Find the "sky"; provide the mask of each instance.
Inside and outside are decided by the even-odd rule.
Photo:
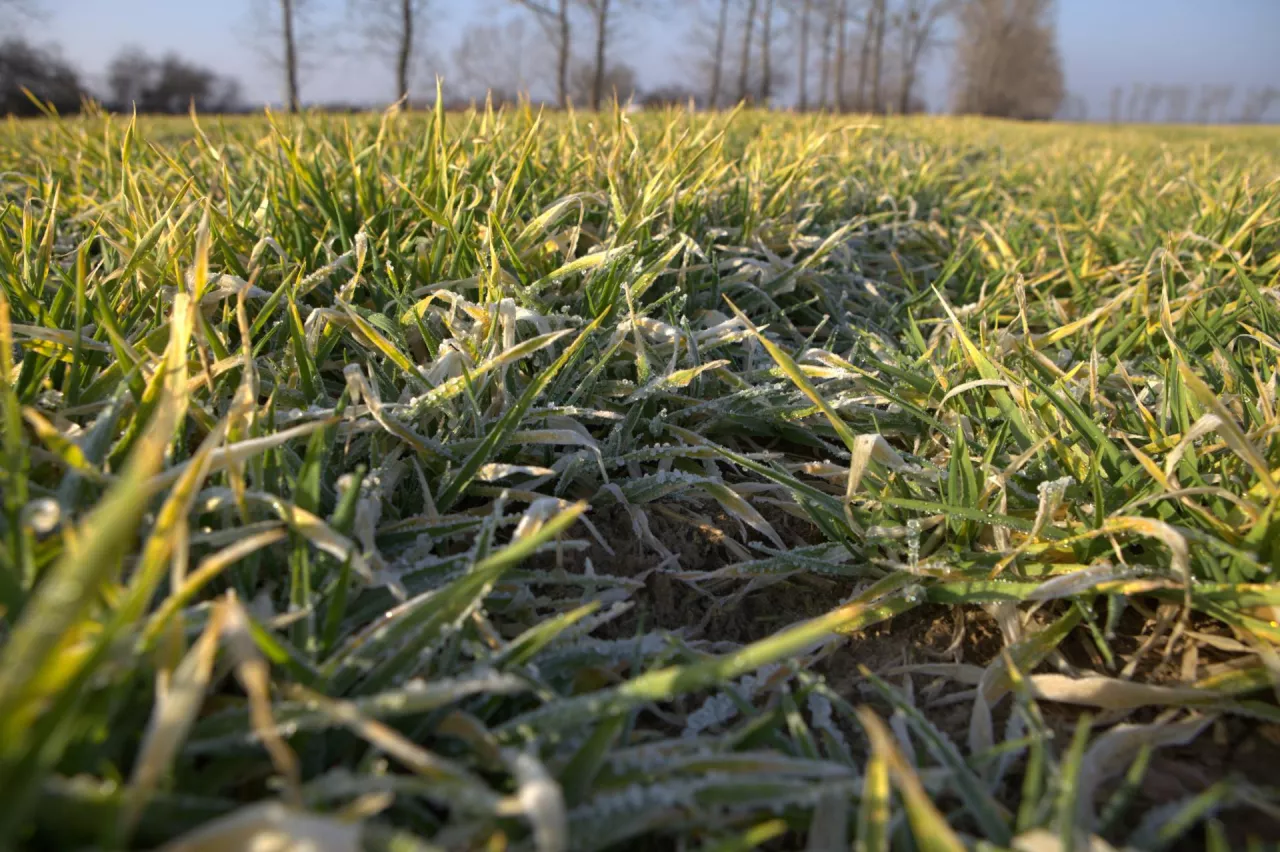
[[[1089,119],[1106,119],[1113,89],[1132,85],[1234,85],[1237,90],[1235,109],[1249,89],[1269,85],[1280,87],[1280,0],[1058,0],[1058,33],[1068,91],[1087,107]],[[43,17],[29,32],[38,42],[54,44],[93,82],[99,81],[111,57],[128,44],[156,53],[173,51],[241,80],[245,97],[255,104],[280,101],[279,75],[265,56],[269,44],[255,10],[274,5],[274,0],[45,0]],[[616,33],[616,55],[636,68],[642,88],[677,82],[694,49],[680,29],[688,29],[679,7],[697,0],[636,0]],[[341,50],[336,39],[314,58],[302,81],[304,101],[384,102],[393,86],[388,63],[353,49]],[[501,22],[517,14],[507,0],[435,0],[430,41],[434,53],[445,60],[446,93],[450,92],[448,61],[461,34],[472,24]],[[922,93],[933,110],[946,109],[946,50],[937,51],[926,70]],[[346,0],[313,0],[340,22]],[[540,41],[538,31],[530,25],[526,34],[531,42]],[[1272,108],[1267,118],[1280,121],[1280,103]],[[339,23],[334,32],[352,29]]]

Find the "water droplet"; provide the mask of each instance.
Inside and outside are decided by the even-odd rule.
[[[917,570],[920,552],[920,545],[921,527],[920,522],[916,519],[912,519],[907,522],[908,561],[911,572]]]

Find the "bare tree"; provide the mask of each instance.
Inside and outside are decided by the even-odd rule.
[[[1143,123],[1150,123],[1154,121],[1160,103],[1164,100],[1166,93],[1165,87],[1156,85],[1146,87],[1146,95],[1142,107],[1142,115],[1141,119]]]
[[[558,0],[543,2],[536,0],[512,0],[518,5],[531,12],[554,46],[556,53],[556,94],[558,106],[563,109],[567,107],[569,102],[569,80],[572,51],[572,24],[570,15],[569,0]]]
[[[832,7],[832,25],[835,31],[836,47],[835,61],[833,70],[834,82],[834,107],[836,111],[844,111],[847,107],[845,88],[848,50],[847,49],[848,0],[834,0]]]
[[[718,106],[720,99],[724,66],[725,48],[730,0],[719,0],[719,9],[716,27],[715,45],[712,61],[711,83],[708,98],[708,107],[714,109]]]
[[[419,53],[419,46],[425,33],[425,20],[429,10],[430,0],[348,0],[348,12],[370,48],[391,58],[395,79],[395,100],[407,101],[410,93],[411,75],[415,54]]]
[[[955,106],[958,112],[1028,119],[1048,119],[1056,113],[1065,95],[1064,80],[1053,21],[1053,0],[965,0],[959,8],[955,82]]]
[[[1186,115],[1190,100],[1190,92],[1189,87],[1182,85],[1174,85],[1166,88],[1167,107],[1166,112],[1166,120],[1173,123],[1181,123],[1185,121]]]
[[[251,0],[241,27],[245,41],[254,44],[270,67],[280,76],[284,106],[291,113],[300,112],[302,101],[300,88],[310,60],[316,57],[321,46],[336,50],[339,46],[327,15],[327,5],[320,0]]]
[[[1239,120],[1243,123],[1259,123],[1264,120],[1273,103],[1280,101],[1280,90],[1273,86],[1267,86],[1262,89],[1251,91],[1245,100]]]
[[[593,18],[595,29],[593,76],[590,92],[590,109],[599,111],[605,91],[605,79],[608,66],[607,61],[607,51],[611,9],[613,0],[579,0]]]
[[[829,105],[830,87],[832,67],[831,59],[833,39],[835,28],[835,18],[832,8],[828,8],[827,14],[824,19],[824,25],[821,44],[819,108],[824,110]]]
[[[615,14],[628,5],[640,5],[629,0],[577,0],[590,15],[594,23],[594,35],[593,80],[590,92],[590,105],[593,110],[598,110],[605,96],[613,86],[609,76],[616,72],[608,58],[610,28],[614,21]],[[644,5],[643,9],[650,10],[659,5],[657,0],[649,0]]]
[[[336,31],[330,28],[334,22],[328,19],[326,4],[317,0],[254,0],[250,5],[250,16],[245,20],[246,41],[255,42],[269,64],[280,74],[285,108],[294,113],[300,111],[302,102],[300,89],[303,76],[309,65],[309,60],[316,57],[321,46],[337,50]]]
[[[1216,93],[1214,102],[1217,112],[1216,123],[1225,123],[1227,120],[1227,111],[1230,104],[1234,97],[1235,89],[1234,85],[1227,84],[1216,87]]]
[[[598,110],[605,96],[612,89],[617,87],[609,80],[610,76],[615,70],[609,60],[608,55],[610,28],[614,21],[614,15],[627,5],[640,6],[632,0],[578,0],[592,18],[595,32],[593,68],[593,81],[590,92],[590,105],[593,110]],[[650,11],[659,5],[658,0],[647,0],[642,7]]]
[[[899,112],[905,115],[911,111],[912,95],[918,75],[919,65],[926,53],[936,44],[935,31],[939,24],[952,10],[954,0],[907,0],[905,7],[897,17],[897,23],[900,36],[900,85],[898,99]]]
[[[1234,87],[1230,85],[1204,85],[1201,90],[1201,95],[1197,105],[1195,121],[1204,124],[1224,121],[1226,114],[1226,110],[1234,95]]]
[[[398,98],[407,104],[410,91],[409,69],[413,53],[416,19],[423,10],[427,0],[400,0],[400,10],[396,57],[396,86]]]
[[[792,78],[779,64],[790,60],[784,46],[779,48],[780,17],[777,13],[786,3],[775,0],[709,0],[703,7],[707,14],[701,16],[690,37],[699,74],[700,100],[712,108],[720,108],[732,103],[753,102],[767,98]]]
[[[1113,123],[1119,123],[1122,118],[1123,88],[1119,86],[1112,88],[1110,107],[1110,121]]]
[[[297,114],[300,110],[300,92],[298,70],[298,58],[296,24],[296,16],[298,0],[279,0],[281,20],[282,44],[286,102],[289,112]]]
[[[772,93],[774,82],[772,64],[773,46],[772,42],[773,36],[774,0],[764,0],[765,3],[762,14],[761,47],[761,73],[758,100],[761,105],[767,105]]]
[[[496,104],[512,102],[528,90],[528,59],[534,48],[529,42],[524,19],[517,18],[502,24],[474,24],[464,32],[452,54],[452,65],[462,82],[482,94],[490,96]]]
[[[1210,100],[1209,95],[1210,87],[1206,86],[1202,86],[1199,98],[1197,100],[1194,115],[1192,120],[1196,123],[1203,124],[1208,123],[1209,119],[1209,112]]]
[[[1142,102],[1143,95],[1145,91],[1145,86],[1140,83],[1134,83],[1131,87],[1130,93],[1126,109],[1126,116],[1128,121],[1133,122],[1138,120],[1139,114],[1139,107]]]
[[[1215,122],[1214,111],[1221,115],[1226,103],[1230,101],[1233,89],[1229,86],[1213,85],[1206,85],[1201,87],[1200,95],[1197,99],[1193,120],[1194,122],[1204,124]]]
[[[739,73],[737,91],[737,102],[741,103],[749,97],[749,79],[751,59],[753,29],[755,22],[758,4],[758,0],[750,0],[744,26],[744,33],[739,63]]]
[[[874,39],[871,31],[874,25],[875,5],[869,8],[865,19],[859,52],[859,60],[857,74],[857,84],[855,108],[860,111],[868,109],[867,85],[870,75]]]
[[[797,43],[798,49],[798,109],[803,112],[808,110],[808,84],[810,33],[813,0],[803,0],[799,14]]]
[[[877,113],[884,112],[882,97],[883,60],[887,13],[887,0],[872,0],[865,38],[870,40],[871,111]]]

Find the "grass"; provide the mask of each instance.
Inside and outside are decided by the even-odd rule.
[[[1276,707],[1280,545],[1280,138],[1273,129],[1170,130],[770,115],[540,115],[521,110],[459,115],[130,122],[94,116],[0,127],[0,367],[3,425],[0,609],[0,847],[241,848],[270,834],[313,849],[914,848],[1239,847],[1277,836]]]

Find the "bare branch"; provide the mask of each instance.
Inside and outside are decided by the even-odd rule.
[[[427,32],[427,22],[431,7],[431,0],[348,0],[348,12],[367,46],[388,59],[394,75],[396,101],[407,101],[410,95],[412,71],[416,60],[421,58]]]

